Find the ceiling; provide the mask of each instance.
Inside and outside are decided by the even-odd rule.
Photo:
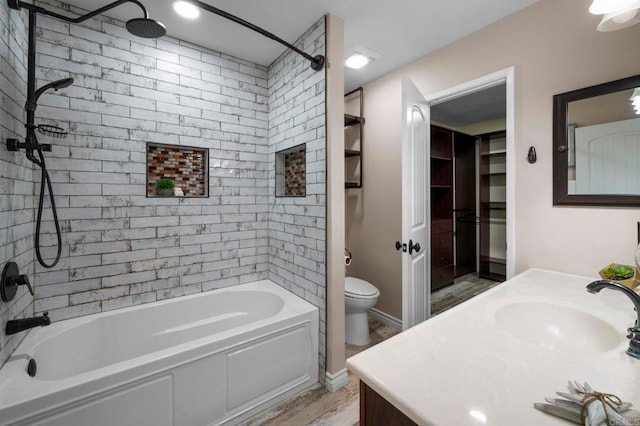
[[[502,84],[485,89],[479,91],[437,104],[431,107],[430,112],[432,120],[452,127],[463,127],[496,119],[506,117],[506,84]]]
[[[537,0],[459,0],[453,1],[413,0],[203,0],[208,4],[244,19],[292,43],[325,14],[332,13],[344,19],[345,42],[345,54],[358,45],[381,56],[362,70],[345,70],[345,92],[371,81],[399,67],[423,56],[519,10],[535,2]],[[248,29],[204,10],[196,21],[190,21],[176,15],[171,6],[172,0],[141,0],[148,10],[151,18],[159,20],[166,25],[169,35],[186,41],[256,63],[267,66],[286,49],[278,43]],[[127,3],[107,11],[106,15],[125,21],[134,17],[140,17],[140,9],[132,3]],[[109,0],[62,0],[67,3],[89,10],[94,10],[105,5]]]

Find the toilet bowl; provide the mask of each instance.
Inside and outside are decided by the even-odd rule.
[[[367,313],[368,309],[372,308],[376,303],[380,293],[378,289],[370,283],[361,279],[352,277],[345,277],[345,339],[347,343],[360,346],[368,344],[370,340]]]

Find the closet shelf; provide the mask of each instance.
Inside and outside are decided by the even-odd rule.
[[[435,154],[433,154],[429,157],[433,160],[447,161],[451,161],[452,160],[451,156],[446,156]]]
[[[495,150],[481,153],[480,155],[483,156],[493,156],[506,155],[506,149],[502,149],[498,150]]]
[[[365,120],[364,117],[361,117],[348,114],[344,114],[344,126],[346,127],[351,126],[357,124],[364,124]]]
[[[361,154],[362,153],[358,150],[345,150],[345,157],[359,157]]]
[[[493,264],[506,265],[506,259],[493,257],[485,256],[481,256],[480,261],[483,262],[488,262]]]
[[[481,205],[480,210],[506,210],[506,202],[481,202]]]
[[[506,261],[501,254],[506,252],[506,240],[502,242],[502,234],[505,228],[506,222],[505,212],[507,207],[506,201],[506,135],[504,131],[479,135],[480,151],[480,237],[479,276],[496,281],[503,281],[506,277],[505,271]],[[501,236],[498,241],[498,232]]]
[[[357,182],[345,182],[345,188],[362,188],[362,187],[361,183]]]

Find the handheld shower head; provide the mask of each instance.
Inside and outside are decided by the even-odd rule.
[[[68,87],[74,83],[74,79],[72,78],[65,78],[67,79],[62,79],[54,82],[53,88],[56,90]]]
[[[49,83],[36,90],[34,98],[34,103],[37,103],[38,98],[46,91],[52,88],[57,91],[57,90],[68,87],[74,83],[74,78],[66,78]]]

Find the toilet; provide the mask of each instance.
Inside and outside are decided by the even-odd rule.
[[[370,341],[367,312],[371,308],[376,304],[380,293],[378,289],[370,283],[361,279],[352,277],[345,277],[345,337],[347,343],[360,346],[367,345]]]

